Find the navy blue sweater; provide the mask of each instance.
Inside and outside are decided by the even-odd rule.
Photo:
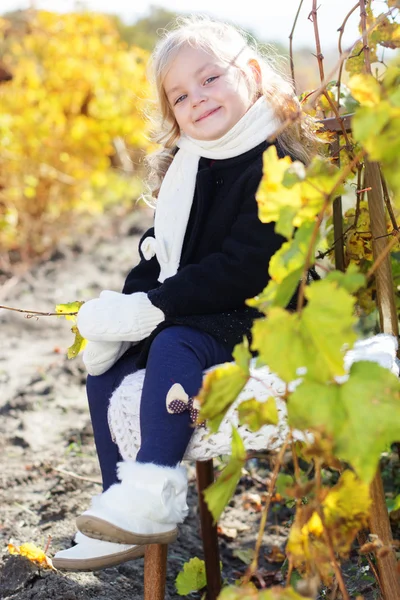
[[[172,325],[185,325],[203,330],[233,349],[234,345],[242,341],[244,335],[249,336],[253,320],[261,314],[245,305],[245,300],[253,297],[262,291],[269,281],[268,268],[270,259],[286,239],[274,232],[274,223],[262,224],[258,217],[258,208],[255,195],[262,177],[263,153],[269,144],[264,142],[251,150],[232,159],[216,160],[200,159],[194,198],[183,245],[180,267],[177,273],[162,284],[158,282],[159,266],[155,257],[146,262],[142,254],[139,264],[131,270],[126,279],[122,292],[128,294],[140,291],[147,292],[152,303],[164,312],[165,320],[141,345],[142,353],[140,362],[144,365],[150,344],[159,331]],[[155,235],[152,227],[142,238],[139,244],[148,236]],[[283,155],[278,147],[278,154]]]

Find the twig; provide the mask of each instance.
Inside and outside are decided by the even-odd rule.
[[[75,473],[62,469],[55,467],[52,466],[51,469],[61,474],[65,475],[84,481],[100,485],[102,485],[102,482],[98,480],[89,478],[87,477],[81,476]]]
[[[324,74],[323,59],[324,57],[321,50],[320,38],[319,34],[318,23],[318,19],[317,12],[319,8],[317,5],[317,0],[313,0],[313,6],[312,10],[307,18],[313,23],[315,40],[316,44],[316,52],[317,52],[316,56],[318,63],[319,70],[321,83],[323,83],[325,78]]]
[[[47,553],[51,544],[52,538],[52,537],[53,536],[49,535],[43,551],[44,551],[44,554],[48,554]]]
[[[326,527],[323,512],[320,507],[316,509],[319,515],[323,526],[323,533],[328,549],[330,557],[331,563],[333,567],[335,574],[342,596],[342,600],[351,600],[347,590],[340,567],[335,556],[334,548],[330,534]]]
[[[382,188],[384,199],[392,225],[393,229],[398,231],[399,229],[390,199],[389,193],[385,178],[384,178],[380,164],[379,165],[379,169]]]
[[[343,55],[342,54],[342,39],[344,32],[344,30],[348,20],[352,14],[359,6],[359,1],[358,1],[349,12],[346,16],[342,24],[338,29],[340,33],[338,41],[338,48],[339,56]],[[337,102],[339,108],[340,106],[340,94],[341,80],[344,62],[340,64],[337,82]]]
[[[319,88],[313,91],[308,97],[314,99],[308,103],[309,108],[313,109],[316,101],[326,88],[326,85],[329,83],[339,67],[350,55],[353,49],[359,41],[362,41],[363,37],[359,36],[347,50],[343,52],[339,58],[337,63],[329,74],[327,78],[323,81]],[[386,17],[392,14],[396,7],[391,7],[387,12],[380,15],[377,18],[365,32],[367,34],[371,33]]]
[[[350,600],[340,567],[335,556],[335,552],[330,534],[326,526],[324,513],[321,504],[318,504],[316,508],[317,513],[320,517],[323,528],[323,533],[329,552],[330,558],[341,593],[343,600]],[[321,461],[318,457],[315,462],[316,497],[320,503],[321,485]]]
[[[342,133],[344,138],[346,142],[346,146],[345,146],[349,153],[350,158],[353,158],[354,155],[352,150],[353,146],[348,136],[342,117],[341,117],[337,108],[329,95],[329,93],[325,90],[323,93],[325,97],[336,117],[341,127]],[[340,155],[340,149],[339,152]]]
[[[293,38],[294,32],[297,22],[301,8],[302,8],[303,0],[300,0],[300,1],[291,31],[289,37],[289,47],[290,65],[291,73],[293,84],[293,86],[295,94],[297,93],[296,89],[296,85],[294,69],[293,50]]]
[[[369,553],[366,553],[365,556],[368,563],[377,583],[379,587],[382,598],[384,597],[384,593],[381,581],[378,573],[376,568],[371,559]],[[359,531],[357,535],[357,539],[359,547],[358,551],[360,555],[360,550],[362,546],[366,543],[367,539],[367,534],[363,531]]]
[[[22,313],[28,314],[34,316],[74,316],[78,314],[78,312],[65,313],[53,312],[45,312],[29,310],[22,309],[6,306],[0,305],[0,309],[4,309],[17,312]]]
[[[22,504],[21,504],[18,502],[14,502],[14,505],[23,510],[36,517],[37,515],[36,513],[27,507]]]
[[[365,179],[365,170],[362,165],[358,165],[357,170],[357,189],[356,198],[356,204],[354,222],[353,227],[356,229],[358,225],[358,220],[360,215],[361,209],[361,203],[364,199],[365,192],[364,190],[366,189],[365,184],[366,180]],[[360,182],[362,177],[362,183]]]
[[[268,513],[276,482],[282,463],[286,449],[290,440],[291,435],[289,433],[280,449],[268,487],[268,495],[263,509],[257,538],[253,560],[243,578],[243,584],[248,583],[256,571],[258,566],[258,557],[266,524]]]
[[[396,234],[377,258],[374,263],[368,271],[366,275],[366,279],[369,280],[390,252],[395,245],[399,242],[399,237],[396,231]]]
[[[288,569],[286,577],[286,585],[289,586],[290,584],[291,579],[294,567],[293,562],[293,558],[290,556],[288,559]]]

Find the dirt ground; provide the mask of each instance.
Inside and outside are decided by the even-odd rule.
[[[66,319],[56,317],[26,318],[22,314],[0,309],[1,340],[0,345],[0,540],[2,557],[0,563],[0,598],[6,600],[138,600],[143,598],[143,558],[94,573],[65,573],[40,570],[25,559],[9,556],[6,545],[10,542],[16,545],[29,541],[43,548],[50,537],[49,556],[70,545],[75,532],[74,518],[88,507],[91,496],[100,492],[100,477],[85,396],[85,372],[81,359],[67,360],[65,353],[73,338]],[[137,260],[138,236],[151,220],[150,212],[143,208],[123,220],[123,226],[104,220],[99,223],[98,232],[78,242],[61,243],[51,258],[12,280],[4,280],[0,295],[0,304],[31,310],[52,311],[56,303],[88,299],[97,295],[103,289],[119,289],[128,270]],[[261,482],[266,473],[268,461],[253,461],[254,473],[243,476],[235,496],[220,521],[220,546],[224,580],[232,583],[246,570],[244,550],[254,547],[260,518],[259,499],[264,489]],[[185,562],[195,556],[202,558],[202,552],[193,464],[189,465],[190,483],[189,503],[190,515],[181,528],[178,540],[169,547],[166,600],[176,599],[175,578]],[[261,551],[260,576],[269,585],[282,582],[281,563],[273,561],[284,545],[291,515],[288,509],[278,505],[272,510]],[[356,559],[350,564],[354,577],[354,595],[363,594],[370,599],[375,598],[375,586],[365,568]],[[200,594],[192,594],[190,598],[200,598]]]

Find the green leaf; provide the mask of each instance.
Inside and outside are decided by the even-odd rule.
[[[75,337],[73,344],[67,349],[67,355],[68,359],[75,358],[85,347],[87,343],[86,339],[82,337],[76,325],[71,328],[72,333],[74,333]]]
[[[247,365],[247,370],[236,364],[227,363],[204,375],[202,387],[197,397],[201,405],[199,417],[199,421],[207,420],[210,431],[216,432],[222,420],[227,411],[244,387],[249,378]],[[237,355],[241,363],[245,363],[244,353],[243,348],[237,351]]]
[[[320,280],[306,288],[305,294],[309,301],[302,314],[302,328],[311,341],[314,353],[317,352],[318,358],[315,362],[322,371],[315,379],[319,379],[322,375],[327,379],[333,376],[344,374],[343,357],[343,347],[348,343],[351,347],[357,338],[354,328],[357,319],[353,312],[355,300],[345,289],[337,287],[335,283],[328,280]],[[317,376],[316,369],[312,367],[313,363],[309,361],[307,367],[311,376]]]
[[[298,378],[300,368],[307,368],[307,377],[325,382],[345,373],[343,362],[343,350],[346,345],[351,346],[357,337],[354,328],[356,320],[353,310],[355,300],[344,288],[339,288],[337,282],[323,280],[312,283],[305,289],[309,302],[301,314],[291,314],[278,307],[271,308],[266,319],[256,319],[253,325],[252,332],[253,341],[252,349],[258,351],[262,361],[284,381],[290,382]]]
[[[186,595],[199,590],[205,587],[207,583],[204,561],[196,557],[194,557],[183,565],[183,570],[179,572],[175,582],[177,593],[182,596],[186,596]]]
[[[249,375],[249,363],[252,357],[252,356],[249,350],[249,343],[247,338],[244,338],[243,342],[235,346],[232,354],[235,361],[237,365],[241,368],[243,372]]]
[[[358,270],[357,266],[352,263],[350,263],[345,273],[338,270],[332,271],[325,277],[325,281],[331,281],[336,282],[338,286],[343,288],[351,294],[355,293],[359,289],[366,284],[366,279],[365,275]]]
[[[390,498],[386,500],[386,503],[388,510],[389,513],[399,510],[400,510],[400,495],[398,495],[394,498]]]
[[[290,188],[299,183],[305,180],[306,176],[306,170],[304,164],[298,161],[296,161],[290,165],[283,175],[282,184],[285,188]]]
[[[374,151],[374,145],[383,128],[390,121],[391,113],[389,102],[383,101],[377,106],[372,108],[370,107],[361,107],[357,109],[352,121],[352,130],[355,140],[364,146],[368,152]]]
[[[275,226],[275,232],[287,238],[288,239],[292,237],[294,228],[293,223],[297,213],[299,209],[289,206],[283,206],[280,211],[278,219]]]
[[[210,511],[214,519],[214,523],[216,523],[235,491],[241,476],[242,469],[246,459],[246,451],[242,440],[236,428],[232,427],[232,455],[226,467],[221,472],[215,482],[204,491],[204,497]]]
[[[308,379],[304,379],[302,383],[296,387],[295,391],[290,395],[287,403],[288,411],[288,422],[291,427],[302,430],[315,430],[325,432],[332,436],[342,427],[346,420],[346,413],[340,401],[340,387],[334,383],[329,385]]]
[[[349,462],[362,480],[368,483],[373,479],[377,469],[381,453],[399,439],[400,421],[400,380],[388,370],[373,362],[357,362],[352,365],[349,379],[341,387],[341,402],[347,414],[346,426],[342,426],[335,439],[335,444],[338,456]]]
[[[335,190],[335,197],[343,194],[344,190],[343,184],[336,186],[341,176],[341,171],[328,159],[318,155],[313,158],[307,169],[307,177],[301,184],[301,190],[302,204],[294,223],[296,227],[307,221],[314,223],[316,215],[319,213],[328,196]],[[334,197],[330,197],[330,207],[333,203]]]
[[[278,474],[276,481],[276,492],[282,496],[283,497],[287,497],[286,491],[288,488],[292,488],[294,484],[294,480],[293,476],[281,472],[281,473]]]
[[[267,313],[270,306],[279,306],[283,308],[287,306],[294,294],[303,274],[303,267],[301,267],[291,272],[279,283],[271,279],[266,287],[259,295],[252,299],[247,300],[246,302],[249,306],[257,308],[259,311]]]
[[[304,380],[291,395],[288,402],[288,422],[292,427],[304,430],[325,432],[333,441],[334,454],[340,459],[349,462],[363,482],[369,483],[375,475],[381,453],[394,442],[398,440],[400,425],[400,380],[388,370],[373,362],[355,362],[351,367],[349,379],[343,384],[324,385],[316,381]]]
[[[269,264],[269,273],[273,280],[279,283],[283,281],[291,272],[303,269],[310,244],[314,228],[314,223],[310,222],[306,222],[297,230],[293,239],[284,243],[278,251],[272,257]],[[314,256],[315,243],[312,250],[312,256]]]
[[[250,399],[241,403],[238,408],[239,418],[239,422],[241,425],[245,424],[253,432],[257,431],[264,425],[278,425],[278,413],[274,397],[269,397],[266,401],[261,402],[255,399]]]
[[[291,314],[279,307],[273,307],[268,312],[268,317],[254,320],[252,331],[252,349],[257,351],[263,364],[268,365],[272,372],[276,373],[280,378],[287,382],[291,382],[297,378],[297,367],[304,366],[307,362],[308,350],[300,334],[300,327],[301,323],[299,313]]]
[[[238,547],[240,548],[235,548],[231,554],[240,560],[245,564],[250,565],[254,558],[255,554],[255,552],[253,548],[242,548]]]

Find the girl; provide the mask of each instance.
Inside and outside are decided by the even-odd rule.
[[[153,53],[153,66],[159,109],[159,119],[156,139],[163,149],[149,157],[151,190],[156,201],[155,226],[144,235],[139,243],[140,263],[128,274],[122,293],[103,291],[99,297],[84,304],[78,314],[78,329],[89,342],[83,357],[88,371],[87,390],[104,491],[77,520],[78,531],[75,547],[57,553],[53,562],[57,568],[88,569],[105,567],[142,555],[144,543],[167,543],[176,539],[178,525],[187,515],[185,470],[179,466],[193,431],[189,412],[173,414],[170,400],[194,398],[201,386],[203,370],[232,359],[232,349],[250,332],[252,320],[260,314],[245,305],[245,300],[261,292],[268,282],[268,261],[285,240],[274,232],[274,225],[259,222],[255,195],[262,176],[263,152],[273,142],[280,156],[288,155],[307,163],[314,146],[314,132],[304,116],[298,119],[300,108],[289,83],[267,62],[235,27],[202,17],[179,19],[178,26],[162,39]],[[145,366],[146,370],[140,418],[142,444],[135,461],[122,461],[110,434],[107,418],[108,401],[124,377]],[[292,126],[281,127],[290,118]]]

